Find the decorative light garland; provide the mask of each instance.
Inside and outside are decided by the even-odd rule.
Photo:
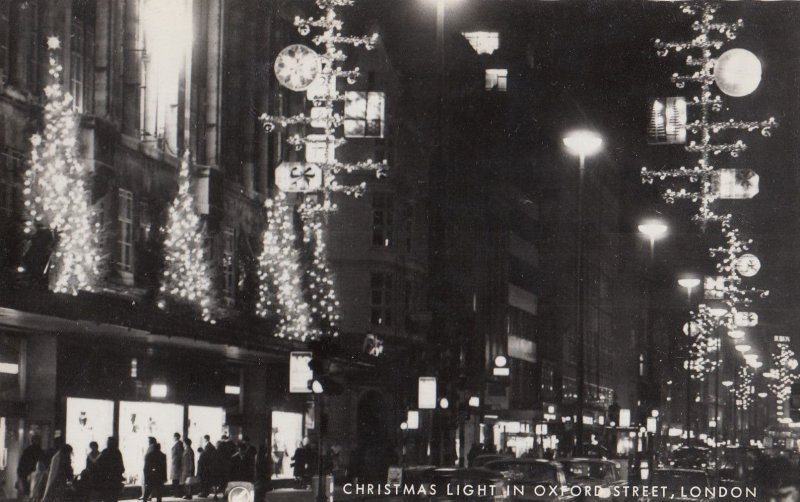
[[[359,76],[359,68],[345,69],[340,65],[348,58],[339,46],[363,47],[372,50],[377,42],[377,35],[361,36],[342,35],[343,24],[335,9],[353,5],[354,0],[317,0],[316,4],[323,13],[318,17],[295,18],[294,23],[301,35],[308,36],[315,28],[322,31],[312,38],[312,42],[323,49],[319,55],[319,71],[311,100],[318,114],[304,113],[291,116],[277,116],[262,114],[259,118],[267,132],[294,126],[318,126],[323,131],[318,135],[294,134],[287,135],[286,142],[298,151],[313,146],[323,151],[322,162],[305,163],[305,167],[321,171],[322,183],[318,193],[305,195],[300,210],[303,226],[303,243],[310,252],[311,262],[305,273],[307,303],[302,301],[297,268],[291,263],[300,263],[291,257],[294,228],[284,223],[268,232],[288,232],[281,236],[265,237],[265,249],[262,255],[261,290],[270,281],[277,282],[278,302],[266,302],[264,294],[258,308],[260,315],[267,315],[271,306],[281,317],[281,327],[277,335],[303,339],[310,336],[338,336],[339,307],[328,258],[325,229],[328,215],[338,209],[331,196],[336,192],[355,197],[361,197],[366,189],[366,182],[349,185],[337,181],[337,175],[344,173],[372,172],[379,180],[388,168],[387,163],[369,160],[352,163],[338,162],[335,157],[335,149],[347,143],[340,132],[345,119],[336,110],[346,98],[336,90],[336,79],[343,78],[352,85]],[[290,313],[289,305],[299,306],[303,314]],[[307,324],[301,335],[298,324]],[[267,243],[275,247],[268,254]],[[270,218],[278,216],[277,213],[267,213]],[[288,280],[290,284],[282,285],[282,280]],[[307,53],[300,47],[297,53]]]
[[[778,402],[782,403],[788,400],[791,394],[791,387],[793,383],[797,382],[800,378],[796,372],[798,366],[798,362],[788,342],[777,342],[777,353],[772,352],[773,368],[770,372],[771,380],[767,385],[776,397]]]
[[[687,131],[699,136],[699,140],[692,140],[684,147],[687,152],[700,155],[696,165],[688,168],[653,170],[643,167],[641,171],[642,182],[651,184],[656,180],[685,179],[699,187],[695,190],[666,188],[662,194],[667,203],[673,203],[677,200],[687,200],[698,204],[698,212],[693,218],[704,230],[711,223],[717,224],[725,244],[709,250],[711,257],[718,257],[717,270],[723,275],[725,284],[721,295],[728,312],[721,316],[712,315],[709,309],[701,308],[691,314],[699,329],[691,351],[692,361],[689,365],[693,378],[702,379],[717,366],[708,356],[710,338],[715,330],[723,328],[735,329],[735,315],[740,306],[749,304],[753,296],[766,296],[768,291],[742,287],[742,278],[737,271],[736,262],[746,252],[751,241],[742,239],[739,230],[733,223],[731,214],[716,214],[711,206],[719,198],[712,183],[716,168],[711,159],[724,153],[736,158],[748,148],[741,139],[730,143],[712,143],[713,135],[727,130],[760,131],[763,136],[770,137],[772,129],[778,125],[774,118],[762,121],[711,121],[711,114],[722,111],[722,97],[711,92],[715,80],[715,67],[717,60],[712,54],[712,50],[720,50],[727,41],[734,40],[738,31],[745,23],[740,19],[732,23],[714,21],[719,3],[703,1],[682,4],[682,12],[699,17],[691,25],[697,36],[687,42],[667,42],[657,39],[653,42],[658,56],[665,57],[671,52],[700,51],[700,57],[690,55],[686,57],[685,64],[696,69],[689,74],[673,73],[672,80],[678,89],[684,89],[687,83],[700,85],[699,94],[686,102],[699,110],[700,118],[686,125]]]
[[[44,130],[42,135],[34,134],[31,138],[31,163],[26,175],[23,192],[25,198],[24,205],[28,214],[24,233],[31,236],[41,227],[47,228],[53,232],[55,246],[50,257],[49,268],[49,286],[52,291],[76,295],[79,290],[91,291],[98,278],[101,259],[98,238],[99,227],[90,203],[91,197],[87,184],[93,168],[77,159],[78,130],[80,118],[74,107],[73,96],[63,91],[61,83],[62,66],[58,62],[56,53],[60,46],[59,38],[51,37],[47,40],[49,55],[49,74],[52,82],[45,87]]]
[[[301,340],[317,337],[318,333],[312,326],[309,306],[303,295],[303,272],[300,261],[300,255],[296,245],[294,222],[294,210],[283,192],[279,192],[276,196],[266,201],[268,227],[263,234],[263,248],[258,262],[259,288],[259,299],[255,310],[259,316],[268,317],[271,313],[279,316],[279,324],[276,333],[277,337]]]
[[[192,304],[200,308],[203,320],[214,323],[213,313],[216,308],[216,300],[213,293],[214,289],[211,280],[211,266],[207,257],[203,223],[196,211],[194,195],[191,189],[190,160],[189,152],[187,150],[180,160],[178,192],[169,210],[168,221],[162,232],[165,236],[164,246],[165,266],[160,289],[158,306],[166,310],[168,301]]]
[[[736,404],[738,408],[744,411],[748,410],[753,403],[754,387],[753,382],[754,370],[745,364],[746,365],[741,365],[738,371],[738,383],[735,394],[736,396]]]

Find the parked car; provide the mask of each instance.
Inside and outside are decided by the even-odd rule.
[[[594,458],[573,458],[559,461],[563,467],[568,485],[576,486],[589,487],[591,495],[582,499],[587,501],[604,500],[612,500],[616,502],[621,502],[625,499],[622,487],[626,484],[620,474],[618,466],[612,461]]]
[[[649,486],[658,492],[658,496],[640,497],[639,502],[685,501],[708,502],[705,490],[711,487],[709,475],[705,470],[693,469],[671,468],[654,470],[650,478]]]
[[[497,460],[510,459],[515,457],[507,454],[497,453],[484,453],[476,456],[470,463],[470,467],[483,467],[488,463]]]
[[[483,468],[438,468],[424,473],[421,477],[425,485],[434,485],[436,489],[436,494],[429,494],[428,500],[437,502],[452,501],[468,501],[472,500],[485,501],[493,501],[501,490],[503,486],[503,475],[499,472]]]
[[[521,501],[564,502],[581,500],[570,493],[562,465],[554,461],[526,458],[511,458],[488,462],[485,468],[502,473],[503,479],[497,484],[498,494],[497,501]]]
[[[678,469],[686,469],[705,470],[714,468],[714,461],[711,449],[705,447],[687,446],[683,446],[674,451],[670,456],[669,466]]]

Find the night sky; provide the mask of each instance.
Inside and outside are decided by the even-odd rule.
[[[511,117],[510,134],[531,135],[533,142],[558,147],[565,127],[583,125],[598,130],[606,140],[605,161],[619,167],[624,209],[621,231],[633,233],[641,216],[662,214],[672,228],[671,237],[659,245],[660,264],[676,273],[697,268],[697,259],[703,260],[709,240],[688,220],[694,208],[687,202],[667,206],[658,196],[657,185],[643,186],[638,179],[641,166],[673,168],[694,165],[679,147],[650,146],[646,144],[647,104],[648,97],[694,94],[693,88],[679,90],[669,81],[670,74],[688,69],[683,63],[686,54],[657,57],[651,41],[656,38],[668,41],[690,40],[692,17],[681,13],[679,3],[630,1],[544,1],[456,0],[448,6],[445,30],[451,40],[461,31],[492,30],[501,32],[501,49],[494,57],[512,67],[516,64],[503,51],[503,41],[525,38],[535,45],[533,80],[524,81],[531,89],[513,89],[515,73],[509,73],[509,93],[530,94],[537,104],[535,117]],[[716,18],[725,22],[742,18],[745,24],[736,40],[726,43],[724,50],[739,47],[753,51],[762,62],[763,76],[759,88],[750,96],[735,98],[722,95],[726,108],[715,119],[764,120],[774,116],[780,124],[770,139],[755,133],[737,132],[734,139],[743,139],[750,148],[736,160],[725,154],[713,159],[717,167],[752,168],[760,175],[760,193],[752,200],[719,203],[718,210],[732,212],[745,235],[754,239],[753,252],[761,258],[762,269],[753,285],[771,290],[770,296],[753,306],[760,315],[763,335],[792,334],[799,320],[800,293],[796,247],[798,231],[798,181],[800,120],[800,2],[725,2]],[[408,82],[421,79],[435,82],[435,2],[424,0],[372,0],[356,2],[358,13],[379,21],[387,48],[400,77]],[[677,287],[664,283],[664,301],[676,301]]]

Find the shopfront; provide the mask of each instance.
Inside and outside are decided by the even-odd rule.
[[[294,455],[298,447],[300,447],[305,434],[304,425],[304,415],[300,413],[284,411],[271,411],[272,431],[272,435],[273,479],[293,478],[293,469],[291,466],[291,459]]]

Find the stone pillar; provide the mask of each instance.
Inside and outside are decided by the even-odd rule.
[[[209,0],[208,4],[207,55],[206,97],[205,101],[206,107],[205,113],[206,117],[205,123],[206,149],[205,156],[206,164],[213,166],[219,166],[219,137],[220,131],[219,117],[221,97],[221,70],[223,54],[222,47],[224,21],[221,0]]]
[[[252,444],[257,447],[264,443],[270,436],[268,409],[266,400],[267,394],[267,372],[265,366],[248,366],[243,371],[242,403],[243,407],[243,434],[248,435]]]

